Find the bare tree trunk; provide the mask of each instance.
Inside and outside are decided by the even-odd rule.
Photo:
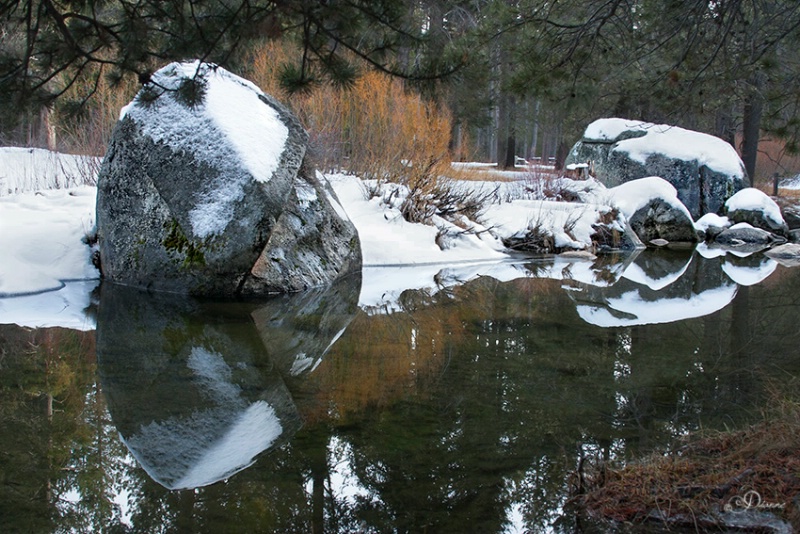
[[[516,161],[516,118],[515,107],[516,103],[514,97],[510,95],[506,95],[507,117],[507,130],[505,148],[505,155],[502,167],[506,169],[514,169]]]
[[[535,103],[533,121],[533,131],[531,145],[531,157],[535,157],[537,154],[537,149],[539,133],[539,117],[540,101],[537,99]]]
[[[730,109],[719,109],[716,113],[716,122],[715,127],[716,135],[730,144],[735,147],[736,146],[735,139],[736,129],[732,114]]]
[[[496,151],[496,159],[498,168],[505,168],[505,160],[507,151],[508,133],[509,123],[508,118],[507,99],[507,95],[500,86],[498,95],[497,118]]]
[[[761,91],[763,84],[763,75],[757,72],[753,79],[750,92],[745,99],[743,117],[743,136],[741,148],[741,155],[748,177],[751,186],[754,184],[760,132],[760,128],[763,106],[763,97]]]
[[[46,146],[49,151],[57,151],[56,132],[55,125],[52,120],[52,108],[48,106],[43,106],[40,112],[40,120],[42,128],[46,134]]]

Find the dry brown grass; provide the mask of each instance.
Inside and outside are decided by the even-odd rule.
[[[800,154],[791,154],[786,151],[785,143],[776,139],[762,139],[759,143],[759,151],[756,164],[756,186],[763,184],[770,189],[773,176],[777,174],[781,177],[791,176],[800,173]]]
[[[91,77],[83,78],[74,84],[65,95],[65,101],[77,103],[77,108],[69,106],[58,108],[54,115],[60,149],[71,153],[98,156],[104,156],[114,126],[118,119],[121,108],[132,100],[139,88],[137,81],[132,77],[128,77],[116,84],[110,82],[108,78],[101,74],[96,80]]]
[[[800,516],[795,499],[800,495],[800,404],[783,399],[773,401],[773,406],[762,422],[739,431],[717,432],[689,442],[679,449],[664,455],[654,455],[642,461],[617,469],[595,465],[578,474],[578,494],[572,501],[592,516],[612,521],[637,523],[657,519],[673,525],[708,528],[724,526],[719,513],[729,507],[740,510],[742,503],[739,499],[751,491],[757,492],[763,509],[768,509],[790,523],[794,529],[800,528]]]

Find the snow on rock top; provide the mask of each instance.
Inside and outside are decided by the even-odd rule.
[[[761,191],[755,188],[746,188],[741,190],[728,199],[725,204],[728,211],[735,211],[739,210],[763,212],[766,217],[779,224],[783,224],[784,220],[779,207],[770,197]]]
[[[660,199],[677,209],[685,213],[691,221],[692,218],[688,210],[678,198],[677,191],[674,186],[662,178],[654,176],[631,181],[610,189],[611,203],[621,211],[626,217],[630,217],[640,209],[644,207],[653,199]]]
[[[644,164],[650,154],[662,154],[670,158],[687,161],[697,160],[699,164],[734,178],[742,179],[744,175],[744,167],[734,148],[728,143],[714,136],[669,125],[660,125],[639,121],[616,118],[606,118],[594,121],[585,130],[584,139],[617,143],[614,150],[628,153],[631,158]],[[618,139],[626,132],[633,132],[632,138]]]
[[[709,227],[726,228],[731,225],[729,218],[712,213],[707,213],[695,222],[695,229],[702,231],[707,231]]]
[[[173,63],[159,70],[152,76],[152,86],[159,96],[153,101],[141,96],[122,109],[120,118],[129,117],[140,125],[144,134],[179,151],[187,151],[195,154],[200,161],[216,168],[241,168],[258,182],[267,183],[277,168],[289,135],[288,127],[282,122],[277,110],[266,103],[264,93],[250,82],[232,74],[220,67],[196,61],[188,63]],[[206,199],[193,210],[191,217],[194,234],[201,238],[220,233],[229,221],[233,203],[241,201],[244,194],[241,180],[235,179],[229,174],[229,180],[208,192]],[[181,100],[182,86],[192,78],[201,82],[202,99],[190,105]],[[218,143],[221,136],[228,143]]]

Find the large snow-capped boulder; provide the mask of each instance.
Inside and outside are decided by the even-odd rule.
[[[306,163],[307,134],[290,111],[252,84],[214,65],[196,62],[171,64],[158,71],[120,115],[98,178],[97,223],[103,277],[111,281],[151,289],[210,296],[226,296],[294,291],[326,284],[348,272],[360,269],[361,256],[357,233],[327,183]]]
[[[609,189],[610,202],[625,216],[630,226],[642,242],[646,244],[661,238],[671,243],[697,243],[697,235],[692,218],[688,210],[680,201],[676,189],[664,179],[653,176],[628,182],[613,188]]]
[[[597,120],[588,126],[581,140],[574,145],[565,162],[571,164],[591,162],[598,179],[610,187],[648,176],[660,176],[677,188],[678,197],[696,220],[706,213],[718,213],[725,201],[745,186],[745,171],[741,160],[731,145],[720,139],[709,135],[673,126],[655,124],[616,118]]]
[[[725,208],[728,219],[734,223],[747,223],[756,228],[762,229],[783,236],[787,236],[789,228],[782,215],[779,207],[776,202],[760,190],[753,188],[745,188],[738,192],[726,201]]]

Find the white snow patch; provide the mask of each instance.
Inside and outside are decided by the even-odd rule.
[[[440,218],[433,221],[445,228],[461,233],[456,240],[457,244],[443,250],[435,242],[440,229],[435,226],[407,222],[393,205],[387,205],[381,196],[366,200],[364,186],[358,177],[339,174],[328,177],[337,196],[345,207],[347,214],[357,229],[361,243],[364,266],[397,265],[412,265],[474,261],[482,261],[508,257],[502,251],[502,244],[487,234],[480,236],[462,233],[460,229]]]
[[[100,274],[91,262],[92,249],[82,241],[86,236],[94,231],[96,187],[84,186],[65,190],[48,190],[0,197],[0,248],[4,260],[0,264],[0,297],[27,294],[62,288],[66,281],[98,279]]]
[[[211,181],[203,191],[194,192],[198,197],[195,208],[189,212],[193,233],[201,239],[222,232],[231,221],[234,207],[244,196],[243,187],[251,177],[262,183],[269,181],[277,168],[288,138],[288,129],[281,121],[277,111],[260,99],[265,96],[255,85],[221,68],[195,61],[190,63],[173,63],[161,69],[153,75],[153,82],[167,89],[156,101],[146,104],[137,99],[122,109],[121,118],[128,116],[139,124],[144,134],[176,151],[190,150],[200,161],[213,167],[226,170],[223,176]],[[206,92],[202,102],[190,107],[176,99],[173,92],[185,79],[196,77],[205,81]],[[226,141],[220,144],[220,132]]]
[[[523,237],[532,229],[537,228],[542,232],[554,237],[555,245],[562,248],[585,249],[591,241],[590,237],[594,232],[592,224],[596,223],[603,209],[602,206],[588,204],[542,200],[519,200],[508,203],[491,205],[485,212],[485,217],[492,222],[495,231],[500,238]]]
[[[694,226],[696,230],[703,231],[707,231],[709,227],[727,228],[730,224],[729,218],[712,213],[707,213],[695,222]]]

